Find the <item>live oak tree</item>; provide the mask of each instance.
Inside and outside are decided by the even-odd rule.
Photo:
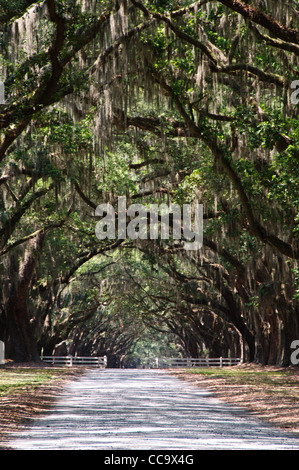
[[[144,327],[150,323],[166,335],[170,331],[176,335],[185,354],[241,355],[247,360],[273,364],[289,364],[292,339],[298,339],[298,200],[298,106],[292,98],[292,85],[298,77],[298,3],[271,0],[259,1],[136,1],[48,0],[36,3],[21,0],[2,4],[0,8],[1,38],[1,67],[6,97],[0,116],[1,202],[1,252],[3,263],[1,337],[7,342],[10,357],[20,360],[36,359],[41,348],[50,349],[63,340],[71,341],[84,351],[81,339],[86,336],[85,352],[96,353],[90,346],[95,338],[103,352],[105,331],[118,331],[102,311],[104,298],[91,299],[83,296],[79,307],[73,299],[82,279],[81,270],[116,250],[137,250],[152,259],[152,267],[163,256],[164,263],[158,264],[161,280],[172,288],[167,296],[158,282],[149,283],[141,274],[126,279],[127,299],[114,290],[111,310],[126,319],[126,333],[116,355],[121,355],[133,348]],[[129,202],[203,203],[204,207],[204,245],[200,252],[185,252],[182,246],[170,240],[146,243],[117,240],[98,241],[95,235],[94,211],[100,202],[114,203],[119,195],[126,195]],[[153,291],[150,304],[141,292],[144,286]],[[138,304],[144,314],[132,330]],[[86,334],[88,322],[93,322],[96,338]],[[113,286],[113,272],[106,281]],[[132,306],[132,320],[126,312]]]

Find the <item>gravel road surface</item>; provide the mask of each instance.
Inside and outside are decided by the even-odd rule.
[[[247,412],[220,401],[209,392],[172,376],[165,370],[111,369],[98,369],[89,371],[77,380],[68,385],[52,410],[42,417],[34,421],[32,426],[15,435],[10,445],[12,449],[24,450],[189,450],[299,450],[299,438],[278,430],[254,418]]]

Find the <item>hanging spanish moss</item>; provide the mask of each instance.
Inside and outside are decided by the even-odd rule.
[[[30,275],[27,291],[30,321],[49,349],[68,338],[93,352],[105,343],[102,327],[109,324],[111,337],[121,336],[128,318],[135,311],[138,334],[152,323],[164,331],[175,331],[185,352],[200,354],[204,348],[215,354],[242,354],[245,359],[272,364],[289,364],[290,341],[298,334],[298,175],[296,162],[298,151],[297,114],[291,84],[298,76],[298,46],[294,39],[298,28],[298,13],[293,3],[270,0],[250,2],[250,7],[260,14],[249,19],[245,12],[217,1],[185,3],[166,8],[156,2],[78,0],[64,2],[46,0],[19,12],[2,29],[0,72],[5,86],[5,104],[0,104],[1,206],[1,246],[4,270],[10,277],[3,282],[1,311],[7,312],[12,303],[9,284],[17,286],[30,257],[36,261]],[[157,204],[204,204],[204,241],[201,250],[186,251],[182,240],[169,239],[145,240],[98,240],[94,234],[94,211],[99,203],[115,203],[118,196],[126,194],[128,203]],[[46,237],[39,255],[26,249],[40,236]],[[88,327],[80,323],[83,313],[94,323],[83,346],[82,339]],[[59,328],[69,320],[69,328]]]

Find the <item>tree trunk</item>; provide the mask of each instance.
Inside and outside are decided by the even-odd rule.
[[[269,346],[268,355],[266,363],[269,365],[276,365],[278,361],[279,341],[279,320],[275,311],[273,308],[267,308],[265,314],[266,312],[266,318],[270,326],[269,341]]]
[[[30,242],[26,251],[23,260],[18,270],[13,260],[10,271],[11,286],[6,307],[5,349],[6,353],[6,357],[18,362],[38,361],[39,357],[36,340],[33,333],[27,309],[27,301],[32,277],[40,251],[41,251],[45,234],[41,232],[35,239]]]

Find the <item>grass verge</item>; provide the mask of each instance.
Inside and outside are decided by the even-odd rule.
[[[18,431],[24,426],[29,424],[35,418],[43,414],[51,408],[63,390],[63,386],[70,380],[74,380],[85,372],[85,367],[67,368],[55,368],[31,364],[24,367],[18,366],[0,367],[0,449],[9,449],[9,441],[14,432]]]
[[[299,435],[299,372],[298,368],[282,368],[262,366],[251,364],[243,364],[245,365],[231,367],[220,369],[213,368],[191,369],[186,369],[182,371],[173,371],[173,374],[198,386],[209,390],[220,399],[248,410],[257,417],[272,424],[277,427]]]
[[[56,380],[60,378],[63,371],[62,372],[56,369],[51,370],[47,370],[37,368],[32,370],[24,368],[19,368],[17,369],[5,370],[0,370],[0,397],[8,396],[17,392],[26,392],[35,390],[37,387],[42,385],[50,381]]]

